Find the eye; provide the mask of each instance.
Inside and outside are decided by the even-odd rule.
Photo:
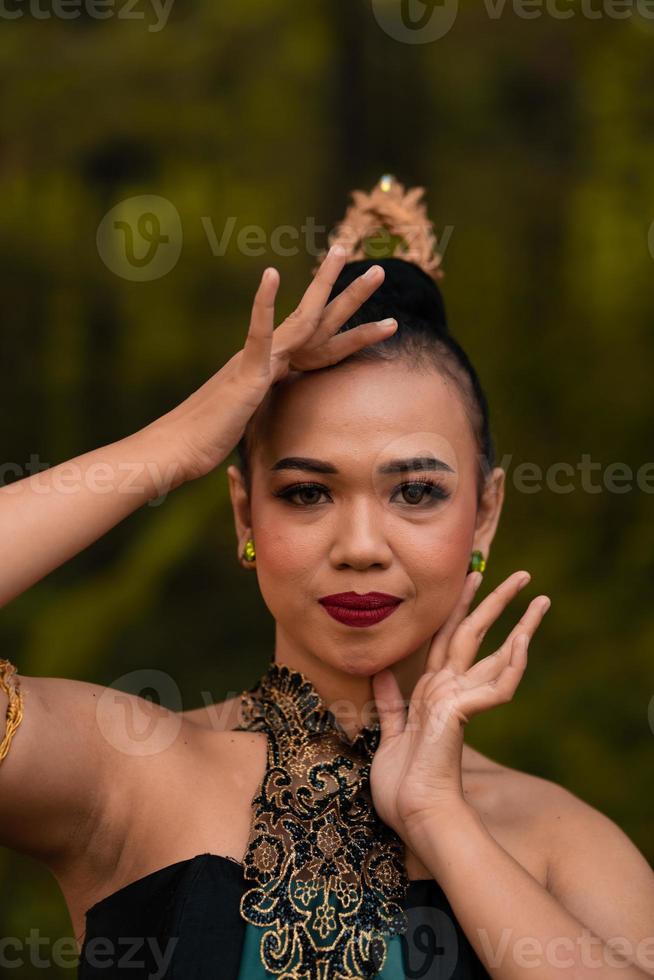
[[[284,489],[274,492],[274,496],[288,501],[291,503],[296,503],[291,499],[300,493],[309,495],[314,494],[327,493],[327,488],[319,484],[313,483],[304,483],[300,484],[295,484]],[[307,502],[306,500],[299,504],[299,506],[310,506],[318,501],[314,500]]]
[[[409,494],[409,499],[405,498],[403,502],[413,506],[423,503],[423,497],[427,492],[427,505],[432,505],[438,501],[447,499],[450,495],[443,485],[435,481],[429,480],[405,482],[397,487],[393,494],[400,492]],[[304,483],[293,485],[275,492],[273,496],[286,500],[296,506],[312,506],[320,502],[319,498],[321,494],[328,494],[327,488],[317,483]],[[298,503],[293,499],[301,494],[305,498]]]
[[[432,504],[439,500],[445,500],[450,496],[450,492],[446,490],[444,486],[436,481],[428,480],[414,481],[403,483],[397,488],[396,492],[409,493],[409,499],[404,501],[413,506],[422,503],[423,494],[427,491],[428,495],[428,503]]]

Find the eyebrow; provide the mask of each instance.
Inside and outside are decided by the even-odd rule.
[[[393,459],[377,468],[377,474],[384,474],[419,471],[423,470],[455,472],[447,463],[433,456],[423,456],[401,459]],[[285,457],[277,461],[271,468],[271,471],[290,470],[300,470],[328,474],[338,474],[339,470],[331,463],[316,459],[304,457]]]

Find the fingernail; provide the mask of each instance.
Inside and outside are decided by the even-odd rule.
[[[381,266],[372,266],[363,274],[362,278],[365,280],[370,280],[375,278],[378,276]]]
[[[329,255],[336,256],[340,257],[345,255],[345,250],[342,246],[338,244],[334,244],[330,249]]]
[[[530,581],[531,577],[529,574],[525,574],[519,579],[518,584],[521,587],[525,585]]]
[[[546,603],[544,604],[543,609],[543,613],[545,613],[550,609],[551,605],[551,600],[548,599]]]
[[[387,318],[378,322],[379,326],[386,328],[390,327],[392,325],[396,325],[397,321],[393,318]]]

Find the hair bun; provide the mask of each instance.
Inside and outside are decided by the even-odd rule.
[[[382,316],[405,314],[425,321],[438,332],[448,332],[444,303],[437,282],[445,275],[440,267],[442,257],[437,251],[437,238],[423,202],[424,187],[415,187],[407,191],[393,176],[383,175],[369,194],[357,189],[351,192],[352,201],[342,221],[338,223],[327,239],[330,245],[339,244],[345,249],[348,259],[337,279],[332,292],[331,299],[372,265],[377,264],[385,269],[385,280],[356,315],[357,322],[363,317],[375,320],[381,311]],[[314,275],[327,254],[326,249],[320,256]]]
[[[372,259],[361,259],[349,262],[343,267],[335,283],[330,296],[330,301],[373,265],[380,265],[385,271],[384,281],[360,309],[361,315],[370,320],[392,315],[396,317],[403,313],[427,322],[436,332],[448,333],[446,312],[442,295],[434,279],[427,275],[421,267],[407,260],[391,257],[376,261]]]

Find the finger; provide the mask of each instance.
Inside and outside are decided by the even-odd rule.
[[[406,715],[404,699],[395,676],[388,667],[372,676],[372,686],[381,728],[380,746],[390,738],[403,732],[406,721]]]
[[[346,261],[347,255],[345,249],[339,245],[334,245],[329,251],[302,297],[299,305],[288,319],[294,325],[301,323],[315,330],[320,323],[325,306],[337,277]]]
[[[448,618],[436,633],[430,646],[425,664],[425,670],[437,670],[443,665],[452,635],[467,614],[473,598],[483,579],[483,575],[479,571],[468,573],[458,600]]]
[[[550,606],[550,600],[545,596],[540,596],[532,600],[527,610],[498,650],[472,666],[463,676],[462,680],[466,686],[472,687],[496,678],[511,658],[514,642],[519,635],[527,635],[531,640]]]
[[[325,307],[317,334],[323,339],[335,333],[381,285],[385,277],[384,269],[378,265],[370,267],[367,271],[357,278]]]
[[[492,707],[511,701],[524,674],[528,658],[528,648],[530,636],[521,632],[513,641],[510,660],[504,667],[498,677],[461,693],[459,703],[464,713],[469,718]]]
[[[373,321],[359,326],[331,338],[321,345],[312,349],[302,349],[301,354],[301,362],[305,369],[313,369],[334,364],[351,353],[369,344],[375,343],[391,335],[397,328],[397,322],[393,317],[380,321]],[[299,364],[299,360],[293,362]]]
[[[530,580],[530,574],[525,571],[517,571],[493,590],[457,627],[450,641],[446,656],[446,662],[452,669],[463,674],[473,664],[482,640],[488,630],[510,602]]]
[[[257,373],[261,371],[267,372],[269,368],[274,326],[275,300],[280,279],[278,271],[273,267],[268,267],[264,272],[254,298],[248,332],[243,349],[242,360],[242,366],[247,372]]]

